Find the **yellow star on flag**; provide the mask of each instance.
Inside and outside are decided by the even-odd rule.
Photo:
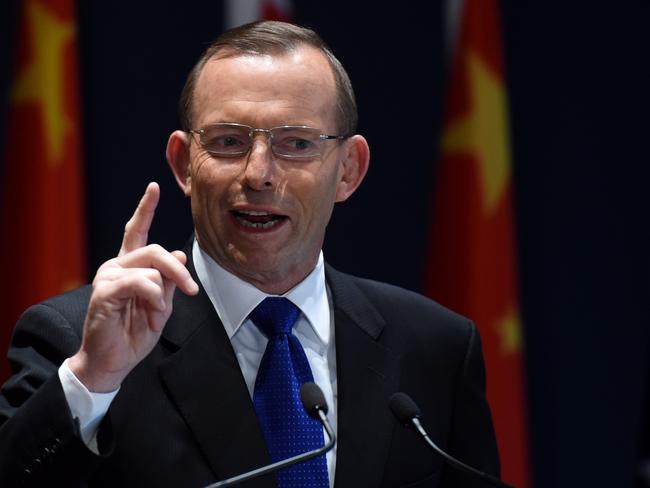
[[[519,314],[514,310],[512,310],[496,323],[496,332],[500,340],[500,351],[504,354],[520,353],[522,345],[521,323],[520,325]]]
[[[29,35],[33,52],[31,60],[17,77],[13,89],[11,98],[13,103],[35,102],[39,104],[42,110],[42,120],[49,160],[55,164],[60,163],[63,156],[65,134],[71,128],[71,123],[64,110],[64,49],[67,43],[74,39],[75,31],[72,22],[61,21],[38,1],[30,1],[27,8],[28,13]]]
[[[505,93],[503,84],[476,54],[469,51],[465,59],[468,70],[470,101],[469,113],[464,117],[451,123],[442,138],[442,151],[449,153],[477,154],[480,162],[484,193],[484,209],[489,215],[493,212],[508,182],[510,174],[510,158]]]

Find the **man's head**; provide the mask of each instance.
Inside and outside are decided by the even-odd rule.
[[[346,200],[358,187],[367,171],[369,156],[368,145],[363,137],[345,131],[356,126],[356,108],[347,76],[340,65],[313,32],[288,24],[269,22],[240,27],[221,36],[202,58],[190,75],[183,96],[187,111],[185,131],[175,131],[169,138],[167,157],[180,187],[192,201],[192,210],[197,238],[202,248],[224,268],[268,293],[283,293],[303,279],[314,268],[335,202]],[[301,130],[274,129],[283,126],[310,127],[312,136]],[[350,110],[354,113],[352,122],[344,118]],[[327,138],[323,136],[346,136],[342,138]]]

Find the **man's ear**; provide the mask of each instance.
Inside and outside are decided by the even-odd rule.
[[[341,202],[347,200],[355,191],[359,187],[367,172],[369,165],[370,152],[368,143],[364,137],[360,135],[355,135],[346,140],[346,150],[342,163],[341,176],[338,185],[336,195],[336,202]]]
[[[180,188],[186,196],[191,196],[191,185],[190,156],[189,152],[190,142],[190,135],[184,131],[176,130],[170,136],[167,144],[166,155],[167,160],[170,167]]]

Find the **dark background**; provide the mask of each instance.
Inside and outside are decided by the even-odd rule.
[[[542,0],[526,2],[503,0],[503,15],[513,143],[520,278],[527,354],[526,359],[535,488],[648,486],[637,479],[641,458],[650,459],[650,359],[650,235],[649,231],[650,87],[650,2],[627,0],[616,2]],[[370,173],[357,195],[335,211],[325,248],[327,259],[342,270],[420,290],[421,285],[445,81],[443,13],[439,2],[405,2],[397,3],[295,0],[295,19],[318,30],[348,69],[358,96],[361,132],[369,139],[372,153]],[[223,17],[221,1],[169,2],[78,2],[88,213],[89,268],[91,272],[118,250],[123,227],[149,180],[159,181],[163,195],[151,238],[167,247],[181,247],[191,231],[190,212],[165,163],[164,150],[168,134],[177,127],[176,102],[187,72],[208,43],[222,31]],[[0,5],[0,144],[4,143],[6,100],[17,0]]]

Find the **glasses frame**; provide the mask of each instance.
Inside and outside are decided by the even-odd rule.
[[[314,132],[319,141],[334,140],[342,141],[352,136],[348,135],[337,135],[319,134],[320,130],[312,127],[301,125],[284,125],[272,127],[267,129],[263,128],[255,128],[244,124],[225,122],[210,124],[202,128],[188,130],[189,133],[197,135],[199,144],[208,154],[218,157],[239,157],[248,153],[253,146],[255,133],[265,133],[268,135],[269,147],[274,156],[284,159],[301,160],[310,160],[323,155],[319,148],[319,154],[307,156],[295,156],[276,153],[273,142],[273,131],[280,129],[307,129]],[[250,145],[244,150],[228,154],[212,151],[206,148],[202,141],[201,136],[205,134],[207,129],[217,126],[222,126],[237,127],[248,130],[248,134],[250,141]]]

